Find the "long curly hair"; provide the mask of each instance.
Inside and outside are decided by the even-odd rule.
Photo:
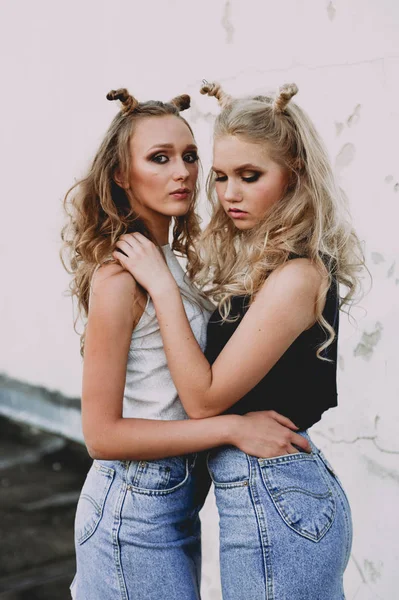
[[[78,312],[75,322],[75,329],[78,317],[87,318],[89,307],[90,284],[94,272],[97,267],[110,259],[118,238],[125,233],[140,232],[156,243],[151,233],[143,221],[132,208],[125,190],[116,183],[114,175],[118,172],[128,176],[131,162],[130,149],[130,141],[134,133],[137,122],[144,118],[173,115],[183,120],[192,134],[192,129],[185,119],[179,113],[190,106],[190,97],[186,95],[179,96],[166,103],[158,101],[139,102],[124,89],[108,92],[107,100],[121,100],[122,108],[113,120],[95,156],[86,176],[72,186],[67,192],[64,199],[64,208],[68,219],[61,233],[62,240],[61,259],[66,270],[73,275],[69,288],[71,295],[77,299]],[[195,211],[198,192],[198,186],[196,186],[190,208],[184,216],[174,217],[172,249],[188,259],[191,265],[198,264],[193,241],[200,235],[199,219]],[[83,353],[84,334],[81,338],[81,349]]]
[[[288,169],[292,179],[284,197],[272,207],[265,219],[252,229],[243,231],[236,228],[215,197],[215,176],[211,170],[207,182],[208,197],[213,207],[211,219],[202,237],[201,266],[196,270],[195,281],[199,286],[206,289],[217,303],[224,320],[229,320],[232,296],[249,296],[249,305],[269,275],[278,267],[294,256],[310,258],[324,273],[323,265],[327,267],[328,277],[317,301],[316,319],[327,333],[329,338],[317,349],[317,357],[327,360],[320,354],[335,340],[335,331],[323,317],[322,307],[333,278],[345,287],[345,293],[340,298],[340,308],[351,305],[361,288],[359,275],[365,263],[362,247],[351,225],[344,195],[335,182],[327,152],[312,122],[303,109],[289,99],[299,91],[295,84],[287,84],[274,96],[259,96],[235,100],[224,93],[219,84],[209,84],[205,82],[200,93],[216,96],[222,109],[215,121],[214,137],[231,136],[266,147],[273,160]]]

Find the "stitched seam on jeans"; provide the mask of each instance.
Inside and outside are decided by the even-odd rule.
[[[213,482],[214,486],[218,488],[227,489],[235,488],[240,487],[244,487],[249,485],[249,481],[247,480],[242,480],[242,481],[227,483],[221,483],[214,481]]]
[[[278,464],[281,464],[293,462],[310,460],[314,460],[314,454],[309,454],[302,452],[296,452],[296,453],[284,455],[268,458],[258,458],[257,460],[260,466],[274,466]]]
[[[320,541],[331,527],[335,519],[336,513],[336,507],[333,495],[330,493],[333,510],[331,521],[326,523],[325,527],[321,531],[319,537],[316,537],[315,535],[304,528],[295,527],[285,510],[282,507],[280,502],[278,502],[277,494],[272,491],[273,487],[271,482],[267,474],[264,469],[261,469],[261,475],[266,489],[276,509],[287,526],[296,533],[316,543]],[[331,489],[327,483],[326,484],[329,490]],[[323,475],[321,474],[321,475],[325,482]],[[319,468],[317,464],[315,465]]]
[[[185,459],[185,476],[183,480],[179,483],[173,487],[168,489],[159,489],[155,490],[134,486],[136,485],[130,484],[126,487],[129,491],[152,496],[164,496],[173,493],[178,490],[186,484],[190,476],[190,472],[188,466],[188,459]]]
[[[90,495],[86,494],[81,494],[80,499],[84,499],[91,503],[94,508],[95,508],[96,512],[96,514],[100,516],[101,514],[101,508],[99,505]]]
[[[287,493],[292,492],[299,493],[318,499],[326,499],[333,495],[330,489],[323,494],[319,494],[297,487],[292,487],[290,488],[285,488],[281,490],[276,492],[272,492],[277,499],[281,496]]]
[[[342,507],[343,513],[344,518],[346,523],[347,528],[346,559],[346,564],[344,568],[346,568],[350,558],[352,543],[352,527],[347,511],[347,509],[341,495],[341,493],[346,496],[346,495],[341,485],[336,481],[338,489],[336,493],[339,499],[339,501]],[[350,511],[349,501],[347,500],[348,507]]]
[[[121,600],[129,600],[121,562],[121,556],[119,540],[119,533],[122,522],[121,515],[122,508],[126,494],[127,489],[126,478],[126,469],[123,475],[123,480],[115,507],[112,532],[113,553],[121,595]]]
[[[89,529],[87,526],[87,521],[80,529],[76,531],[76,538],[80,546],[81,545],[94,534],[103,516],[105,502],[109,492],[111,485],[113,481],[114,472],[111,468],[112,476],[106,476],[107,483],[102,495],[99,505],[90,495],[86,494],[81,494],[80,498],[84,499],[90,502],[96,510],[96,519],[90,521],[92,526]]]
[[[95,461],[94,459],[93,464],[96,470],[105,475],[109,477],[113,478],[115,471],[116,470],[111,468],[103,465],[96,460]]]
[[[250,496],[254,509],[255,516],[257,521],[264,566],[265,590],[266,593],[265,600],[274,600],[273,579],[271,549],[268,536],[266,519],[264,513],[257,488],[256,480],[257,474],[252,465],[251,459],[247,454],[247,458],[249,466],[250,482],[249,488]]]

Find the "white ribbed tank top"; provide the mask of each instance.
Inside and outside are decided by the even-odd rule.
[[[123,417],[129,417],[165,420],[184,419],[188,418],[179,398],[169,370],[154,306],[148,295],[146,307],[132,334],[127,364],[126,378],[123,403]],[[183,293],[182,298],[185,310],[193,332],[202,350],[205,351],[207,324],[213,309],[212,304],[203,300],[195,289],[186,278],[184,272],[169,244],[161,247],[169,268],[179,288]],[[190,301],[187,297],[195,300]]]

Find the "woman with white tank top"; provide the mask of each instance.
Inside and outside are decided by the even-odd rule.
[[[156,101],[140,102],[124,89],[110,92],[106,98],[121,101],[122,107],[111,124],[86,176],[69,190],[64,201],[70,219],[63,231],[64,263],[73,276],[71,288],[87,321],[82,346],[84,353],[82,404],[83,431],[89,453],[94,460],[83,487],[77,507],[75,526],[77,570],[70,589],[74,600],[160,600],[196,600],[200,598],[200,524],[198,514],[208,491],[209,483],[201,452],[212,447],[232,445],[263,456],[273,453],[289,435],[291,442],[305,448],[303,438],[294,433],[295,425],[283,416],[266,411],[246,416],[226,415],[190,420],[179,399],[169,371],[154,307],[148,295],[116,261],[110,260],[118,239],[128,232],[140,232],[157,245],[178,285],[192,331],[203,351],[205,347],[207,324],[212,306],[190,283],[175,256],[175,250],[187,259],[188,275],[196,260],[194,244],[199,228],[195,207],[197,192],[198,156],[192,130],[179,113],[189,106],[189,96],[180,96],[167,103]],[[168,244],[171,223],[173,227],[173,242]],[[123,253],[123,240],[118,247]]]

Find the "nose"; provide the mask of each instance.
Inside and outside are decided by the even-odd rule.
[[[224,197],[225,201],[232,202],[241,202],[242,200],[242,196],[241,192],[239,188],[231,178],[227,182],[224,192]]]
[[[184,181],[189,177],[190,173],[185,162],[186,161],[181,160],[176,166],[175,173],[174,171],[173,179],[176,181]]]

